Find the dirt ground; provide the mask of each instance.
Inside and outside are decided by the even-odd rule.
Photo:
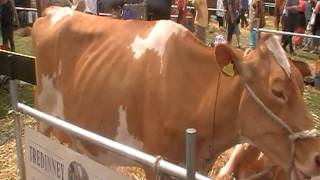
[[[13,129],[13,115],[10,109],[10,99],[7,91],[0,87],[0,180],[14,179],[18,179],[16,164],[16,157],[14,136]],[[320,120],[320,91],[315,90],[313,87],[307,86],[304,95],[305,101],[315,120],[317,129],[319,128]],[[29,35],[30,29],[19,29],[15,34],[16,49],[20,53],[32,55],[31,37]],[[33,107],[33,87],[29,85],[21,85],[18,90],[19,94],[19,100]],[[145,179],[142,170],[138,168],[132,168],[122,167],[117,170],[129,176],[133,179]],[[318,55],[307,52],[298,49],[296,55],[291,57],[299,60],[311,63],[318,59]],[[215,177],[219,170],[225,163],[227,157],[224,153],[217,161],[213,167],[213,169],[208,176]],[[246,48],[248,44],[248,31],[242,28],[241,43],[242,50]],[[217,25],[215,20],[208,29],[208,42],[212,39],[217,31]],[[24,121],[23,125],[32,127],[35,125],[35,121],[23,115]],[[267,17],[267,28],[272,28],[272,17]]]

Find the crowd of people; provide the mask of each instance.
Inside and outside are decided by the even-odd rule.
[[[254,49],[256,45],[257,33],[252,29],[264,27],[266,23],[264,9],[264,0],[216,0],[216,6],[217,10],[215,14],[219,25],[218,39],[222,39],[220,35],[226,31],[226,42],[231,45],[234,34],[236,38],[236,45],[239,49],[241,46],[240,40],[241,28],[247,28],[249,31],[249,48]],[[320,1],[316,2],[316,0],[284,0],[285,2],[281,17],[282,21],[282,30],[289,32],[308,33],[306,34],[320,35]],[[208,26],[210,17],[208,11],[207,0],[175,0],[178,8],[178,17],[177,22],[186,26],[188,23],[186,18],[188,14],[187,6],[190,2],[194,6],[195,10],[194,27],[194,33],[201,41],[206,42],[206,30]],[[13,37],[14,23],[15,25],[14,7],[11,0],[0,0],[0,12],[1,28],[2,42],[1,49],[15,51],[15,47]],[[294,53],[294,46],[299,47],[307,47],[315,51],[319,51],[319,39],[315,38],[311,40],[306,38],[298,37],[294,37],[290,35],[284,35],[282,38],[282,44],[284,49],[287,50],[288,45],[290,53]],[[96,5],[96,0],[87,0],[85,12],[96,14],[96,8],[91,8],[90,3]]]
[[[239,49],[241,47],[240,40],[241,28],[245,28],[249,30],[249,48],[253,49],[255,48],[258,34],[253,28],[263,28],[266,24],[264,8],[264,0],[217,0],[216,8],[218,9],[215,14],[219,25],[219,31],[217,36],[221,41],[221,36],[226,30],[226,41],[228,44],[232,44],[233,34],[236,38],[236,45]],[[316,0],[284,0],[284,6],[281,13],[282,31],[302,33],[316,35],[320,35],[320,1],[316,3]],[[206,41],[205,32],[202,30],[208,27],[208,8],[205,0],[192,0],[192,4],[194,5],[196,14],[194,24],[195,24],[194,31],[197,37],[204,42]],[[294,47],[301,47],[308,48],[314,51],[319,51],[319,39],[315,38],[312,39],[299,36],[283,35],[282,38],[282,46],[287,52],[287,47],[289,47],[289,52],[294,54]],[[178,7],[178,18],[177,22],[186,25],[185,18],[188,12],[187,8],[188,0],[175,0]],[[201,29],[199,32],[199,25]],[[197,4],[203,4],[200,6]]]

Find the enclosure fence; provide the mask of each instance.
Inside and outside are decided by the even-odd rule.
[[[279,31],[270,29],[258,28],[253,28],[254,31],[256,31],[260,38],[260,33],[262,32],[274,34],[283,35],[287,35],[298,36],[310,38],[316,38],[320,39],[320,36],[316,35],[312,35],[306,34],[298,33],[283,31]]]
[[[21,120],[23,120],[19,118],[18,112],[26,114],[37,119],[37,120],[45,122],[58,128],[71,133],[76,136],[89,141],[106,149],[112,152],[119,154],[128,158],[134,160],[147,166],[153,167],[155,171],[173,176],[180,178],[191,180],[191,179],[204,180],[211,180],[207,177],[195,172],[195,159],[195,137],[196,131],[193,129],[187,129],[186,132],[187,141],[186,144],[186,165],[187,169],[181,167],[159,158],[153,156],[130,147],[111,140],[79,127],[35,109],[22,103],[19,103],[17,97],[17,85],[16,80],[10,80],[10,93],[13,110],[17,112],[14,117],[17,157],[18,161],[19,175],[21,179],[26,179],[23,150],[21,131]]]

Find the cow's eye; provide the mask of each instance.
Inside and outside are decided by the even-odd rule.
[[[286,102],[287,100],[287,98],[282,90],[274,89],[272,89],[273,94],[278,98],[282,100],[280,101]]]

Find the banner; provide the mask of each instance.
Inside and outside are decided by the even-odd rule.
[[[105,167],[90,159],[62,145],[55,142],[49,138],[31,129],[27,128],[25,129],[26,137],[25,156],[26,168],[27,180],[44,180],[48,179],[55,180],[103,180],[107,179],[114,180],[128,180],[129,178],[121,175],[109,168]]]

